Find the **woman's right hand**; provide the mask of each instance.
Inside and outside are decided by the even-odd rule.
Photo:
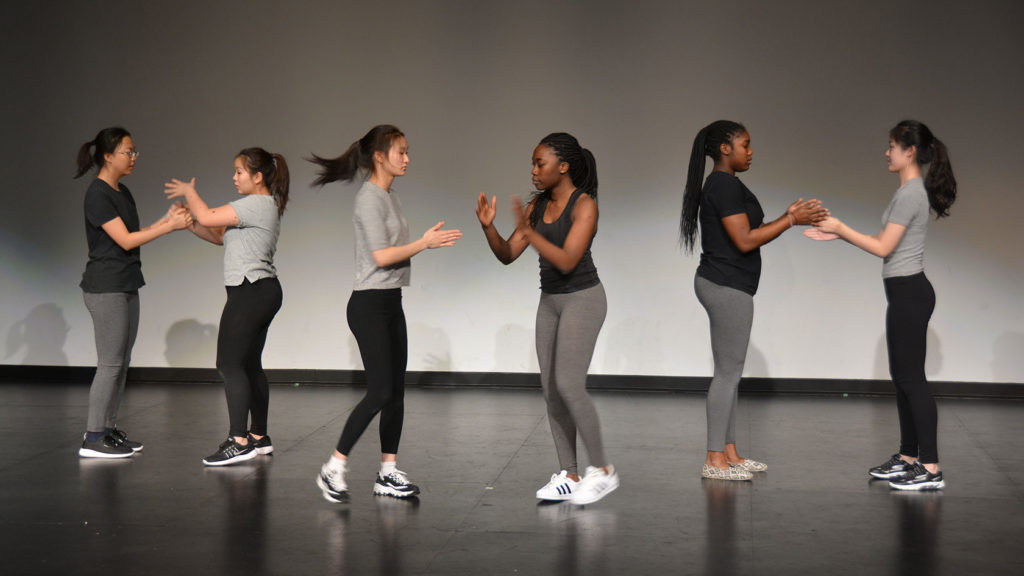
[[[485,193],[480,193],[476,209],[476,213],[483,228],[489,228],[493,223],[496,212],[496,196],[493,195],[489,204]]]
[[[172,230],[180,230],[186,228],[191,225],[192,221],[190,213],[182,206],[174,205],[171,209],[166,217],[172,228]]]
[[[805,201],[801,198],[789,206],[787,212],[793,219],[796,225],[810,225],[829,217],[829,211],[821,205],[820,200],[814,199]]]
[[[461,231],[457,230],[445,230],[441,229],[445,222],[441,221],[426,231],[422,237],[428,249],[453,246],[458,239],[462,237]]]

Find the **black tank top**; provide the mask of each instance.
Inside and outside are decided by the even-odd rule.
[[[592,237],[576,268],[567,274],[563,274],[543,257],[539,257],[541,290],[547,293],[571,293],[595,286],[600,282],[591,254]],[[564,246],[565,241],[572,225],[572,213],[576,202],[582,192],[578,188],[572,194],[561,214],[554,223],[544,223],[544,215],[549,199],[539,198],[534,208],[535,212],[539,210],[535,231],[560,248]]]

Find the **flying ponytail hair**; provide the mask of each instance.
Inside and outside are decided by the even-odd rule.
[[[290,177],[289,170],[285,158],[279,154],[273,154],[260,147],[252,147],[241,150],[236,157],[241,158],[250,174],[261,173],[263,180],[277,204],[279,217],[284,213],[288,201]]]
[[[912,120],[904,120],[891,129],[889,135],[891,139],[905,149],[915,145],[917,152],[916,160],[919,165],[930,165],[924,179],[924,183],[930,206],[938,218],[948,216],[950,208],[956,199],[957,185],[951,166],[946,146],[934,136],[927,126],[920,122]]]
[[[741,123],[725,120],[718,120],[700,130],[695,138],[690,157],[684,192],[683,204],[680,221],[680,241],[685,247],[687,253],[693,253],[698,227],[698,216],[707,156],[716,161],[721,157],[721,144],[730,144],[735,137],[747,131]]]
[[[568,133],[560,132],[547,135],[540,141],[540,145],[548,146],[560,161],[570,164],[568,173],[573,184],[578,189],[597,200],[598,188],[598,181],[595,156],[589,150],[581,147],[577,139]],[[551,190],[544,190],[535,194],[531,199],[531,204],[541,198],[551,200]],[[530,227],[535,227],[540,216],[539,211],[533,210],[530,215]]]
[[[126,129],[119,127],[109,127],[102,130],[91,140],[82,144],[77,154],[77,170],[73,178],[81,177],[94,167],[103,168],[106,154],[113,154],[124,138],[131,135]]]
[[[371,174],[374,168],[374,152],[381,152],[386,155],[390,152],[393,142],[404,135],[400,129],[392,125],[385,124],[375,126],[361,138],[355,142],[341,155],[335,158],[325,158],[314,154],[306,160],[319,166],[317,177],[313,182],[314,186],[322,186],[335,181],[350,182],[360,173]]]

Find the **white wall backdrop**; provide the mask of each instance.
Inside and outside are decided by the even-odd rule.
[[[0,212],[0,334],[6,338],[2,364],[87,365],[95,363],[91,322],[77,286],[87,255],[81,203],[89,179],[72,180],[76,148],[108,124],[128,127],[141,153],[134,174],[126,178],[147,224],[167,209],[161,183],[172,177],[198,177],[199,190],[211,204],[230,202],[233,155],[253,144],[286,155],[292,168],[292,195],[276,257],[286,301],[270,332],[264,361],[267,368],[362,368],[343,314],[352,279],[351,198],[356,186],[312,190],[313,166],[301,160],[312,152],[335,156],[375,123],[395,123],[408,134],[412,160],[408,175],[396,182],[414,236],[442,218],[466,233],[459,246],[417,255],[406,299],[412,370],[534,372],[533,323],[539,283],[535,252],[504,268],[490,254],[473,212],[476,193],[497,193],[502,206],[530,189],[529,158],[537,141],[551,131],[570,131],[598,157],[602,219],[593,254],[609,297],[609,312],[592,367],[592,373],[695,376],[711,374],[707,320],[691,289],[697,258],[677,249],[678,216],[686,163],[694,134],[719,117],[745,122],[752,135],[755,163],[743,179],[773,218],[797,197],[818,197],[850,225],[873,233],[899,179],[887,173],[883,156],[889,127],[906,116],[924,121],[948,144],[961,195],[950,218],[931,225],[926,267],[939,297],[929,336],[928,377],[948,381],[1024,382],[1024,267],[1018,223],[1024,210],[1019,176],[1024,90],[1024,5],[1017,2],[728,2],[393,1],[387,2],[23,2],[7,7],[2,32],[3,203]],[[746,374],[765,377],[886,378],[880,260],[841,243],[817,244],[792,231],[763,249],[764,265]],[[143,247],[142,324],[132,363],[138,366],[213,367],[217,321],[223,302],[220,249],[180,232]],[[503,208],[498,230],[510,231],[511,215]]]

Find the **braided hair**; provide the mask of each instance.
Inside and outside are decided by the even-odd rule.
[[[568,133],[556,132],[546,136],[540,141],[540,145],[548,146],[553,152],[560,162],[566,162],[569,166],[568,173],[573,184],[576,188],[589,195],[597,201],[598,182],[595,158],[589,150],[581,147],[577,139]],[[535,206],[539,199],[551,200],[551,190],[547,189],[534,194],[530,202]],[[529,217],[531,227],[535,227],[540,217],[540,212],[534,208]]]
[[[680,222],[680,241],[689,253],[693,253],[698,227],[698,218],[702,189],[702,184],[706,163],[706,156],[718,161],[721,155],[721,145],[730,144],[734,138],[747,131],[741,123],[725,120],[718,120],[701,129],[696,136],[691,153],[684,193],[683,204]]]

